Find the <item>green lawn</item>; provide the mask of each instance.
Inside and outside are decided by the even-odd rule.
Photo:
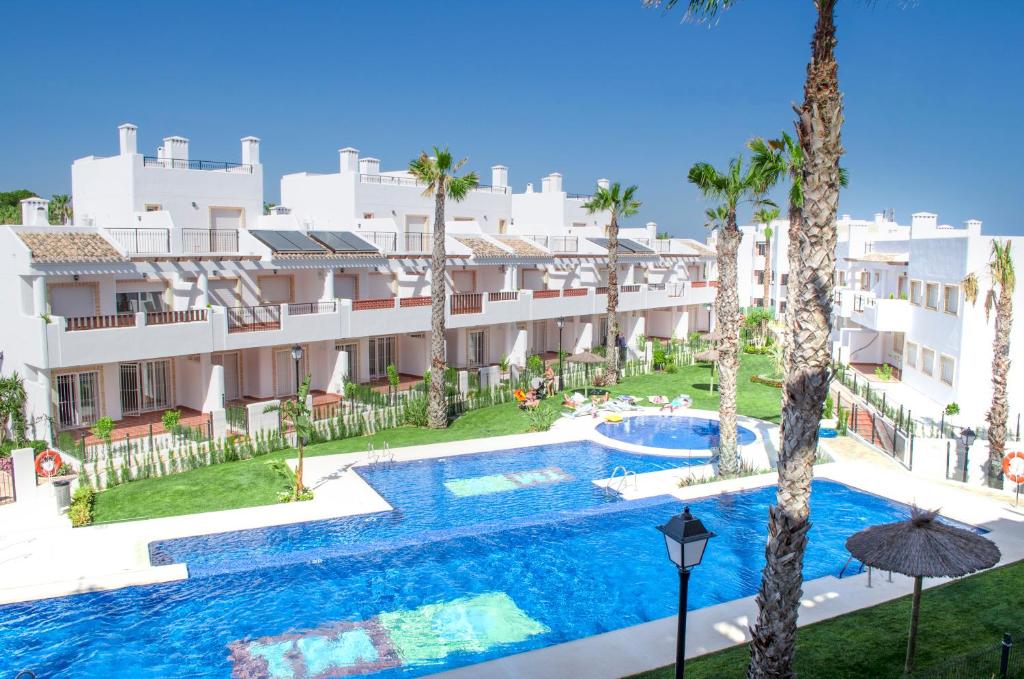
[[[1020,583],[1024,575],[1024,561],[956,581],[924,592],[922,606],[915,667],[921,669],[942,663],[950,658],[998,643],[1004,632],[1010,632],[1016,641],[1024,626],[1020,613]],[[857,679],[870,676],[875,679],[898,678],[902,675],[910,610],[910,597],[903,598],[801,628],[797,635],[796,675],[805,679]],[[749,653],[746,644],[688,661],[686,667],[687,678],[741,679],[745,677]],[[671,679],[674,675],[674,665],[638,675],[634,679]],[[998,667],[994,667],[985,676],[996,676]]]
[[[249,460],[211,466],[164,477],[136,481],[97,493],[94,512],[95,522],[159,517],[261,505],[276,502],[277,493],[289,487],[288,473],[272,463],[296,456],[293,449]],[[313,456],[364,451],[372,444],[379,449],[386,442],[393,448],[434,443],[440,443],[529,432],[530,421],[513,402],[465,413],[444,430],[407,427],[385,430],[373,435],[326,442],[307,448],[307,455]],[[693,399],[695,408],[717,410],[719,393],[708,389],[710,370],[699,364],[680,369],[676,374],[658,373],[629,378],[610,390],[615,394],[631,394],[641,397],[659,394],[671,397],[687,392]],[[738,411],[744,415],[778,422],[780,411],[780,390],[750,382],[750,376],[770,370],[770,358],[763,356],[743,355],[738,386]],[[560,398],[543,400],[540,407],[553,412],[561,412]]]

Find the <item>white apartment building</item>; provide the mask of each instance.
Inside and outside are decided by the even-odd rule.
[[[991,401],[991,368],[994,315],[986,320],[983,299],[992,284],[986,273],[993,239],[1002,237],[981,234],[981,221],[969,220],[963,229],[939,224],[936,214],[922,212],[912,215],[911,225],[900,225],[884,213],[875,214],[873,220],[856,220],[845,214],[838,220],[833,339],[833,355],[838,362],[859,366],[870,377],[875,366],[887,364],[894,368],[895,381],[875,384],[922,418],[938,420],[947,404],[955,402],[961,407],[959,420],[976,426],[982,423]],[[764,246],[763,225],[742,226],[743,238],[739,253],[739,291],[742,306],[763,306]],[[788,221],[773,222],[771,305],[777,313],[784,314],[788,276]],[[1009,378],[1011,430],[1024,407],[1024,361],[1013,361]],[[970,272],[978,275],[981,291],[974,305],[965,300],[961,282]],[[1024,237],[1009,237],[1018,270],[1024,270]],[[1012,331],[1012,346],[1018,353],[1024,345],[1024,324],[1018,323]],[[1014,307],[1024,309],[1024,286],[1016,287]]]
[[[168,136],[152,156],[139,153],[137,127],[121,125],[116,156],[79,158],[72,164],[73,226],[48,226],[45,199],[24,200],[22,225],[0,229],[0,250],[8,263],[0,280],[10,306],[3,327],[2,371],[25,377],[30,418],[50,418],[55,431],[79,431],[106,415],[126,428],[172,407],[196,418],[223,410],[225,405],[295,394],[297,373],[292,349],[301,348],[300,372],[310,374],[319,399],[337,399],[347,380],[382,384],[390,364],[408,379],[421,379],[428,364],[433,201],[406,171],[380,171],[380,161],[343,147],[335,174],[290,174],[281,179],[282,204],[264,216],[259,138],[242,138],[240,163],[191,159],[188,138]],[[545,176],[538,191],[512,192],[505,166],[495,165],[488,185],[482,185],[460,203],[447,203],[448,361],[462,370],[479,370],[504,359],[521,366],[529,355],[557,352],[560,336],[555,320],[564,319],[560,346],[572,353],[603,343],[608,258],[605,215],[589,215],[582,207],[588,196],[564,192],[560,174]],[[687,239],[655,240],[656,224],[620,231],[620,323],[625,340],[634,348],[640,335],[670,337],[708,329],[715,283],[703,277],[712,254],[703,244]]]

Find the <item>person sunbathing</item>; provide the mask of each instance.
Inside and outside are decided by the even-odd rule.
[[[680,395],[660,407],[659,412],[668,409],[670,413],[674,413],[675,409],[680,408],[689,408],[691,404],[691,401],[687,395]]]

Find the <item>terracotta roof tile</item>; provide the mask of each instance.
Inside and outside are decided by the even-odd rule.
[[[470,249],[475,257],[510,257],[511,253],[483,238],[466,236],[457,236],[454,238]]]
[[[549,257],[551,255],[536,245],[522,238],[516,237],[499,237],[498,239],[506,246],[513,250],[514,254],[527,257]]]
[[[31,250],[33,262],[42,263],[105,262],[119,262],[128,261],[111,244],[98,234],[94,233],[68,232],[19,232],[19,237]]]

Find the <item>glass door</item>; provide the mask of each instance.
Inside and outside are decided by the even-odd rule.
[[[383,378],[387,376],[387,366],[395,363],[395,340],[394,336],[380,337],[370,338],[369,343],[369,375],[371,380]]]
[[[230,403],[238,400],[241,396],[239,361],[239,355],[236,351],[231,353],[215,354],[212,357],[212,364],[223,366],[224,394],[225,403]]]
[[[468,332],[468,366],[471,368],[477,368],[485,365],[485,333],[482,329]]]
[[[142,412],[171,408],[171,375],[170,360],[163,360],[120,364],[120,391],[122,415],[136,415]]]

